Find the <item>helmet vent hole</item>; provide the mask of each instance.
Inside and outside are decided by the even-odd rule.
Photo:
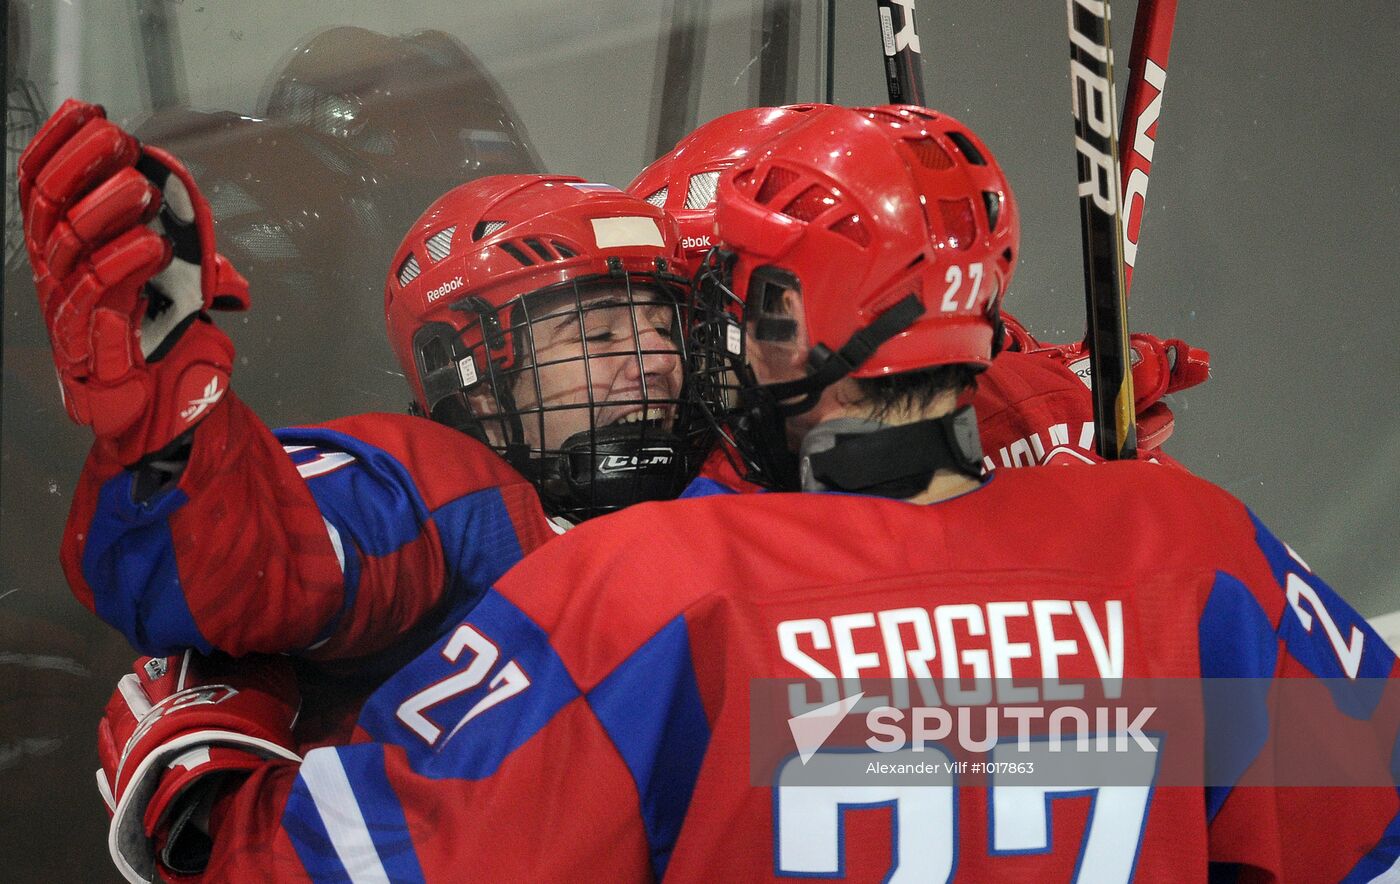
[[[939,200],[939,209],[945,233],[948,239],[949,245],[958,250],[967,250],[973,246],[976,235],[976,228],[972,204],[968,198],[950,200]]]
[[[438,370],[448,365],[449,358],[444,341],[440,338],[434,337],[423,344],[419,351],[420,363],[424,374],[428,374]]]
[[[664,207],[668,194],[669,186],[664,186],[646,197],[645,201],[656,207],[660,208]]]
[[[577,256],[576,252],[565,244],[558,241],[551,241],[551,245],[561,258],[566,259],[573,258]]]
[[[805,222],[810,222],[837,204],[838,200],[834,192],[824,186],[814,185],[804,190],[783,209],[783,213]]]
[[[496,220],[494,221],[481,221],[474,228],[472,236],[473,241],[477,241],[498,231],[507,226],[507,222]]]
[[[397,275],[400,286],[405,286],[417,278],[421,270],[418,260],[414,254],[410,254],[400,267]]]
[[[996,231],[1000,217],[1002,202],[1002,198],[999,193],[991,191],[983,191],[982,195],[988,218],[990,231]]]
[[[544,261],[553,261],[557,259],[539,239],[532,238],[528,238],[524,240],[525,245],[529,248]]]
[[[942,171],[954,167],[954,161],[944,148],[931,138],[926,137],[917,139],[909,139],[907,143],[920,163],[927,168]]]
[[[838,221],[830,227],[831,231],[848,238],[862,248],[868,247],[871,241],[869,233],[865,226],[857,215],[849,215]]]
[[[903,124],[908,122],[907,115],[896,111],[889,110],[884,108],[877,107],[867,109],[867,116],[872,120],[883,120],[899,124]]]
[[[514,243],[506,242],[500,244],[501,250],[513,257],[523,266],[533,266],[534,262],[517,246]]]
[[[756,200],[761,203],[768,203],[782,191],[798,180],[798,173],[779,167],[775,167],[768,172],[756,196]]]
[[[718,179],[720,174],[717,170],[695,174],[690,177],[684,208],[690,210],[704,209],[714,201],[716,193]]]
[[[948,136],[957,146],[970,163],[981,166],[986,166],[986,161],[982,154],[965,134],[957,131],[948,131]]]
[[[450,254],[452,237],[456,229],[456,224],[431,236],[426,242],[426,250],[433,261],[438,262],[442,261]]]

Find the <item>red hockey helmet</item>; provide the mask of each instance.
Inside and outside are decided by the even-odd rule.
[[[735,253],[730,288],[754,310],[754,296],[765,286],[787,278],[800,290],[810,342],[836,353],[889,309],[913,296],[921,311],[906,327],[884,340],[847,372],[855,377],[873,377],[958,362],[987,366],[997,347],[1000,303],[1011,279],[1019,238],[1019,217],[1008,182],[991,153],[969,129],[951,117],[919,107],[894,105],[860,109],[830,108],[811,114],[796,128],[768,144],[759,158],[721,179],[716,211],[722,245]]]
[[[751,157],[764,144],[794,126],[813,110],[828,106],[815,103],[774,107],[749,108],[728,113],[702,125],[683,138],[674,148],[643,170],[627,188],[629,192],[667,210],[679,222],[683,246],[691,259],[697,261],[713,246],[715,197],[720,174]]]
[[[579,519],[645,499],[675,496],[687,478],[700,439],[687,434],[689,410],[682,392],[684,351],[681,317],[690,285],[675,222],[662,210],[613,187],[567,176],[502,174],[455,187],[431,205],[406,236],[393,261],[386,284],[385,307],[390,340],[423,414],[485,440],[533,481],[553,514]]]
[[[747,478],[777,488],[796,487],[798,462],[789,449],[784,421],[815,406],[825,388],[846,376],[872,378],[952,364],[988,365],[1003,335],[999,306],[1011,278],[1020,233],[1016,207],[1004,175],[980,140],[956,120],[923,108],[893,105],[859,109],[819,107],[720,179],[715,213],[719,244],[701,268],[699,308],[692,326],[693,382],[700,402],[725,402],[717,422],[747,462]],[[796,379],[760,385],[746,361],[746,347],[762,341],[798,341],[799,318],[806,333],[808,374]],[[800,293],[801,317],[788,313],[788,290]]]

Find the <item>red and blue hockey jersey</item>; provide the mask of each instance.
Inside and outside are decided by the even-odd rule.
[[[241,401],[229,394],[200,425],[178,486],[138,502],[134,474],[104,456],[99,444],[84,467],[61,548],[65,572],[76,596],[145,654],[160,655],[190,648],[206,653],[307,652],[321,658],[361,657],[399,644],[415,625],[441,623],[450,610],[464,609],[520,557],[554,535],[528,482],[482,444],[432,422],[400,415],[370,414],[271,433]],[[1040,356],[1006,352],[983,377],[976,402],[989,467],[1031,465],[1068,452],[1070,460],[1093,460],[1091,399],[1080,380],[1056,361]],[[697,491],[751,490],[718,453],[709,463]]]
[[[233,654],[294,652],[325,659],[362,658],[391,647],[431,618],[451,623],[524,555],[553,535],[532,485],[487,447],[457,431],[407,415],[369,414],[273,433],[231,393],[196,428],[189,460],[176,486],[138,501],[135,474],[106,458],[99,444],[86,463],[71,509],[62,549],[63,566],[75,596],[146,654],[165,655],[189,648]]]
[[[1397,660],[1364,621],[1235,498],[1182,472],[1130,462],[1087,467],[999,471],[975,491],[927,506],[842,494],[721,495],[639,506],[585,525],[529,557],[501,580],[456,628],[377,691],[362,712],[353,745],[313,750],[301,764],[269,764],[223,802],[216,814],[210,879],[352,881],[778,880],[815,876],[853,880],[1233,880],[1368,880],[1400,868],[1400,799],[1395,788],[1246,788],[1245,770],[1263,762],[1252,742],[1232,762],[1240,777],[1213,786],[1001,793],[994,787],[921,788],[873,797],[750,784],[750,679],[809,677],[816,669],[854,677],[893,674],[895,661],[935,660],[961,678],[975,660],[999,659],[1011,677],[1040,679],[1054,656],[1060,675],[1095,673],[1126,678],[1387,679],[1397,676]],[[889,620],[939,628],[891,635],[874,626]],[[1053,638],[1023,609],[1060,615]],[[1349,707],[1335,714],[1361,720],[1375,710]],[[1396,742],[1392,723],[1382,753],[1388,765]],[[1266,728],[1290,727],[1265,715]]]

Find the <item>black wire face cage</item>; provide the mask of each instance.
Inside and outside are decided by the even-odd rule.
[[[732,290],[734,253],[716,247],[706,255],[697,273],[693,299],[690,345],[693,395],[724,452],[740,475],[748,481],[774,490],[793,490],[799,487],[797,457],[788,449],[782,405],[759,383],[748,364],[745,343],[746,299]],[[765,284],[763,275],[755,270],[755,284]]]
[[[654,273],[625,272],[616,264],[609,273],[577,278],[520,296],[498,309],[479,298],[467,297],[452,305],[471,318],[460,332],[444,322],[422,327],[413,341],[433,418],[485,441],[535,484],[548,513],[575,522],[642,501],[674,498],[694,475],[714,436],[686,381],[693,369],[686,331],[692,306],[689,281],[666,272],[664,264]]]

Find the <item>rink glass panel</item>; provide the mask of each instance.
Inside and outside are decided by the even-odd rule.
[[[94,728],[101,706],[132,651],[71,598],[57,564],[58,541],[89,436],[65,419],[14,218],[13,162],[38,121],[69,95],[105,104],[111,117],[189,159],[215,208],[222,248],[252,281],[253,311],[218,318],[238,348],[237,391],[274,427],[358,412],[403,410],[409,394],[383,336],[382,275],[405,227],[438,192],[478,174],[539,169],[624,185],[655,156],[667,111],[699,122],[757,101],[824,98],[826,27],[835,27],[835,100],[875,104],[885,97],[873,4],[806,2],[787,4],[779,32],[761,30],[764,3],[733,0],[459,3],[10,0],[7,132],[7,200],[0,481],[0,790],[12,808],[0,833],[0,859],[9,880],[94,881],[108,874],[104,813],[93,787]],[[1216,377],[1171,401],[1178,429],[1166,449],[1196,472],[1238,494],[1365,615],[1400,609],[1396,590],[1400,363],[1392,346],[1400,325],[1394,289],[1397,167],[1389,120],[1400,96],[1385,63],[1400,17],[1393,3],[1342,4],[1319,26],[1313,4],[1289,0],[1264,30],[1248,7],[1181,10],[1135,279],[1130,326],[1211,350]],[[1062,4],[997,0],[979,4],[922,4],[919,14],[929,101],[975,128],[1001,159],[1023,208],[1023,255],[1006,305],[1043,339],[1071,340],[1084,328],[1078,234]],[[692,73],[663,84],[673,25],[691,26]],[[1114,22],[1120,66],[1130,44],[1133,4],[1119,1]]]

